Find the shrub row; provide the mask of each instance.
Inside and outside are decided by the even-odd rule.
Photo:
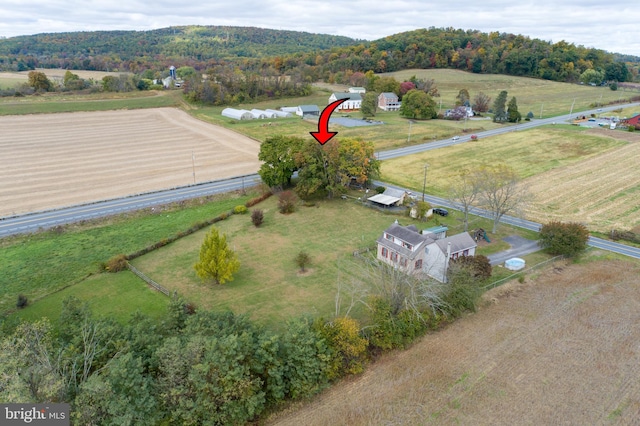
[[[110,272],[117,272],[126,268],[126,261],[132,260],[156,250],[182,238],[192,234],[202,229],[225,219],[234,214],[243,214],[247,213],[249,207],[253,206],[269,198],[272,194],[267,192],[246,202],[244,205],[239,205],[229,212],[222,213],[211,219],[194,223],[190,228],[178,232],[172,236],[160,240],[150,245],[132,253],[126,255],[122,254],[113,257],[103,264],[103,270]]]

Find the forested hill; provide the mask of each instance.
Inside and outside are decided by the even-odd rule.
[[[356,44],[358,41],[348,37],[292,31],[266,29],[250,27],[208,26],[179,26],[147,31],[110,31],[49,33],[0,39],[0,67],[10,70],[9,64],[26,69],[37,67],[56,67],[72,69],[122,69],[121,62],[150,64],[154,61],[174,60],[205,63],[236,58],[259,58],[300,53]]]
[[[555,43],[513,34],[493,32],[487,33],[473,30],[428,28],[396,34],[371,42],[331,50],[311,58],[299,54],[297,63],[308,63],[321,64],[321,74],[333,74],[340,78],[339,73],[372,71],[376,73],[389,72],[405,69],[453,68],[478,73],[487,73],[534,77],[560,81],[576,81],[585,70],[594,69],[611,75],[611,80],[626,81],[632,78],[633,66],[628,68],[611,53],[598,49],[579,46],[562,41]],[[627,61],[632,58],[620,58]]]
[[[55,68],[135,72],[167,70],[169,66],[190,66],[198,70],[218,72],[221,67],[269,75],[283,74],[294,75],[308,81],[322,80],[346,82],[350,74],[369,71],[380,73],[416,68],[452,68],[478,73],[504,74],[540,78],[557,81],[576,82],[586,70],[601,73],[604,80],[627,81],[637,80],[640,58],[617,54],[560,41],[556,43],[514,34],[447,28],[429,28],[395,34],[373,41],[355,40],[347,37],[248,27],[200,26],[182,26],[149,31],[118,31],[42,34],[0,39],[0,70],[22,71],[37,68]]]

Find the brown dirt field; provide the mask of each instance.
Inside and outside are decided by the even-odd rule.
[[[424,337],[408,350],[384,356],[362,375],[339,383],[308,403],[274,415],[266,423],[282,425],[428,425],[559,425],[640,424],[640,284],[638,280],[640,266],[636,263],[608,260],[579,265],[559,264],[540,274],[536,280],[495,289],[486,299],[494,301],[437,332]]]
[[[193,153],[195,160],[196,183],[253,173],[259,169],[259,142],[224,128],[200,121],[177,109],[169,108],[154,109],[68,113],[0,117],[0,211],[0,217],[55,208],[168,188],[193,184]]]
[[[543,223],[552,220],[569,220],[589,224],[589,229],[607,232],[612,229],[630,229],[640,224],[640,209],[638,203],[640,195],[640,173],[638,173],[638,158],[640,158],[640,135],[624,132],[614,132],[602,129],[595,129],[590,132],[608,135],[614,133],[616,139],[627,140],[629,144],[575,164],[550,170],[544,173],[528,178],[524,183],[535,200],[526,211],[526,216],[532,220]]]

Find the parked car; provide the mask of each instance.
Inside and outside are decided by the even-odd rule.
[[[447,210],[442,208],[434,208],[433,211],[434,214],[436,214],[440,215],[444,217],[448,216],[448,214],[449,214]]]
[[[474,134],[472,135],[470,136],[472,137],[470,137],[472,141],[476,141],[478,140],[478,136]]]

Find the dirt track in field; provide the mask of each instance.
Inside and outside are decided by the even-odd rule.
[[[533,281],[508,283],[485,294],[485,305],[476,313],[463,318],[441,330],[425,337],[408,350],[388,355],[369,367],[363,375],[339,383],[307,404],[273,416],[267,424],[288,425],[517,425],[601,425],[608,424],[637,425],[640,419],[640,289],[638,264],[616,261],[599,261],[583,265],[556,264]]]
[[[200,121],[179,110],[171,108],[154,109],[69,113],[0,117],[0,217],[55,208],[168,188],[193,184],[194,164],[196,183],[253,173],[259,169],[259,142],[226,129]]]

